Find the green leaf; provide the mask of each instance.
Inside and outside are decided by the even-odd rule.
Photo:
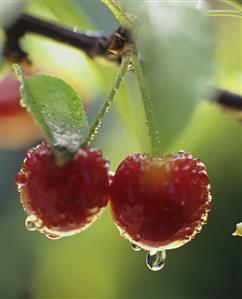
[[[151,95],[151,99],[153,108],[161,138],[161,143],[163,149],[179,135],[186,126],[194,110],[197,101],[207,96],[208,88],[214,68],[214,51],[213,32],[210,21],[205,12],[198,10],[184,2],[180,6],[177,1],[169,3],[146,1],[141,3],[135,2],[132,8],[132,2],[126,4],[127,9],[134,12],[138,17],[137,22],[140,26],[137,31],[138,41],[138,49],[144,61],[143,65]]]
[[[40,1],[29,1],[29,2],[26,8],[26,12],[39,18],[44,19],[58,23],[64,26],[68,26],[81,29],[82,30],[91,30],[95,29],[92,23],[88,17],[75,0],[64,0],[58,1],[58,6],[56,1],[42,0]]]
[[[69,26],[79,27],[81,29],[94,29],[94,27],[88,17],[82,10],[80,6],[75,0],[63,0],[58,2],[58,6],[55,1],[43,0],[42,0],[42,4],[43,4],[62,22]]]
[[[22,73],[20,66],[14,64],[14,69],[21,83],[20,91],[22,99],[21,100],[21,104],[26,107],[33,117],[45,132],[49,141],[54,148],[57,158],[61,159],[65,159],[78,149],[85,136],[88,125],[87,118],[82,105],[80,97],[77,94],[69,85],[62,80],[58,78],[41,75],[35,75],[25,79]]]

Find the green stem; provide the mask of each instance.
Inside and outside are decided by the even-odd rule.
[[[142,67],[138,58],[136,54],[132,56],[132,61],[133,65],[136,75],[143,103],[146,116],[149,133],[150,138],[151,140],[152,154],[155,155],[159,155],[161,146],[160,138],[160,134],[157,125],[151,100],[151,96],[150,96],[146,80],[144,76]]]
[[[109,110],[113,101],[117,91],[128,68],[130,61],[130,54],[125,54],[122,59],[122,61],[118,72],[116,76],[112,87],[110,92],[105,100],[91,126],[90,126],[88,134],[83,144],[84,145],[89,145],[89,144],[92,140],[97,132],[105,115]]]
[[[101,0],[112,12],[116,18],[120,23],[122,26],[123,27],[127,29],[131,29],[132,27],[132,23],[128,16],[127,15],[117,3],[116,4],[114,0]]]
[[[208,16],[213,16],[218,17],[222,16],[223,17],[228,16],[233,17],[237,17],[242,18],[242,13],[241,11],[237,11],[233,10],[235,11],[223,10],[210,10],[212,11],[208,11]]]
[[[234,7],[235,8],[239,10],[242,10],[242,1],[240,0],[223,0],[223,2],[229,5]]]
[[[157,156],[160,152],[160,134],[156,122],[153,110],[151,99],[141,65],[136,53],[137,52],[133,44],[132,51],[132,61],[133,65],[136,75],[140,90],[146,116],[149,134],[151,140],[152,154]],[[132,22],[128,16],[117,3],[113,0],[101,0],[113,13],[122,26],[127,29],[132,30]]]

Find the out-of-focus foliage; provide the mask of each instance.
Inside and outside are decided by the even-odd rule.
[[[1,22],[0,26],[4,28],[7,28],[16,20],[23,10],[25,5],[26,5],[26,1],[24,0],[19,0],[7,1],[1,0]]]
[[[235,224],[241,221],[242,142],[241,125],[209,103],[199,102],[185,130],[176,136],[165,152],[184,149],[201,158],[207,166],[211,181],[213,200],[213,209],[209,216],[208,223],[197,238],[185,246],[167,253],[167,264],[162,272],[152,273],[145,266],[145,254],[133,252],[128,242],[121,237],[114,225],[108,209],[103,215],[90,229],[76,236],[55,241],[49,240],[39,234],[28,232],[23,225],[26,214],[22,210],[14,182],[14,178],[24,158],[25,151],[1,151],[0,172],[0,218],[1,224],[0,259],[1,259],[0,284],[2,298],[46,299],[53,298],[105,298],[120,299],[127,298],[208,299],[237,299],[241,297],[241,239],[232,236]],[[101,104],[113,81],[118,66],[99,60],[94,62],[78,51],[40,37],[27,35],[20,42],[29,53],[34,62],[44,73],[60,77],[73,86],[84,99],[87,112],[91,121]],[[98,135],[92,145],[100,147],[111,164],[112,171],[127,154],[148,149],[144,113],[135,79],[130,72],[118,93],[113,108],[105,118]],[[217,73],[214,79],[220,86],[236,91],[241,92],[241,81],[240,56],[241,50],[239,29],[242,23],[239,19],[223,18],[212,19],[215,36]],[[75,1],[86,17],[96,26],[97,30],[115,31],[118,26],[110,12],[97,1]],[[83,29],[77,21],[64,19],[64,12],[59,20],[53,3],[52,11],[39,1],[32,1],[27,8],[29,12],[63,24],[70,24]],[[159,118],[166,118],[167,110],[159,110]],[[168,125],[177,124],[168,119]],[[159,74],[159,83],[163,79]]]
[[[127,10],[135,13],[138,17],[137,24],[138,48],[144,60],[144,68],[150,90],[153,107],[161,137],[161,142],[164,148],[182,132],[193,112],[198,100],[209,96],[208,89],[209,83],[211,86],[211,80],[214,68],[214,44],[213,40],[214,36],[211,22],[207,17],[204,11],[195,9],[194,5],[186,2],[179,2],[175,1],[170,3],[158,2],[131,2],[126,4]]]
[[[1,27],[0,30],[0,76],[2,71],[3,65],[3,54],[2,56],[3,50],[5,39],[5,34],[3,29]]]

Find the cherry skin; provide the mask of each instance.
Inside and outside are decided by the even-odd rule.
[[[156,249],[170,249],[180,247],[192,239],[201,229],[202,225],[206,223],[208,211],[210,210],[211,206],[210,186],[208,176],[204,164],[198,159],[193,158],[191,154],[183,152],[180,152],[162,157],[164,158],[151,157],[145,154],[136,154],[128,156],[119,166],[113,178],[110,188],[110,198],[112,214],[115,222],[122,235],[135,244],[147,250]]]
[[[48,143],[43,141],[43,143],[28,151],[21,169],[16,177],[16,182],[20,192],[22,205],[27,214],[32,216],[38,219],[38,226],[39,230],[47,235],[59,235],[63,236],[72,235],[85,229],[99,216],[108,201],[108,191],[109,181],[108,168],[109,164],[103,157],[101,151],[97,149],[82,148],[78,150],[72,159],[62,166],[57,165],[52,151]]]

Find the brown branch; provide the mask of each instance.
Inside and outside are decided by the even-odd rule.
[[[108,60],[116,61],[120,62],[121,58],[119,52],[110,51],[110,45],[117,39],[122,48],[127,40],[127,36],[120,36],[120,30],[111,35],[103,34],[105,33],[88,34],[84,32],[74,30],[65,26],[61,26],[23,13],[16,22],[6,31],[7,41],[4,50],[4,55],[15,62],[28,59],[27,53],[22,50],[19,44],[19,40],[27,33],[38,34],[69,45],[84,51],[89,57],[101,56]]]
[[[240,111],[242,112],[242,96],[239,95],[225,90],[220,90],[217,92],[217,96],[215,97],[215,101],[216,103],[225,107]]]
[[[225,90],[217,90],[214,97],[210,101],[216,104],[226,112],[230,114],[233,117],[241,122],[242,122],[242,96]]]

